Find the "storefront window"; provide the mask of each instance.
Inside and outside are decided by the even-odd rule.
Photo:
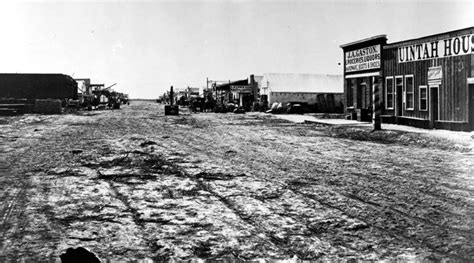
[[[425,86],[421,86],[419,87],[420,93],[420,99],[419,103],[420,107],[420,110],[422,110],[426,111],[427,109],[427,87]]]
[[[393,77],[387,77],[386,80],[386,86],[385,84],[386,90],[385,92],[386,96],[386,100],[385,98],[386,104],[386,109],[393,109],[394,107],[394,96]]]
[[[405,78],[406,96],[406,109],[409,110],[413,110],[414,108],[414,92],[413,75],[409,76],[406,76]]]

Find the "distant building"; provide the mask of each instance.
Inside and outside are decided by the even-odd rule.
[[[250,75],[248,79],[244,79],[235,81],[230,81],[226,83],[219,84],[214,86],[214,90],[216,95],[217,102],[222,104],[231,103],[237,104],[238,106],[243,107],[247,111],[251,111],[253,104],[258,102],[259,94],[259,89],[258,84],[255,80],[254,75]]]
[[[200,88],[198,87],[190,87],[188,86],[185,90],[186,95],[188,99],[194,97],[198,97],[200,94]]]
[[[70,76],[62,74],[35,74],[13,73],[0,73],[0,98],[7,98],[26,99],[30,102],[34,102],[35,99],[59,99],[64,102],[68,99],[78,99],[78,86],[76,81]]]
[[[241,80],[229,81],[226,83],[217,84],[213,86],[216,96],[217,103],[223,104],[232,103],[233,103],[237,104],[240,100],[240,94],[239,90],[245,93],[247,88],[248,90],[248,81],[247,79],[243,79]]]
[[[265,73],[260,81],[262,86],[260,92],[261,100],[267,100],[270,107],[275,102],[284,104],[289,103],[302,103],[310,105],[319,105],[319,109],[326,108],[322,111],[333,111],[332,107],[327,105],[327,99],[335,107],[342,103],[343,91],[343,77],[339,75],[313,74],[301,74],[279,73]]]
[[[185,90],[177,90],[176,92],[175,90],[174,102],[175,104],[180,105],[187,105],[187,95]]]
[[[84,78],[80,79],[75,79],[75,80],[78,84],[78,99],[80,103],[84,103],[87,101],[91,101],[94,95],[93,95],[91,87],[91,80],[88,78]]]

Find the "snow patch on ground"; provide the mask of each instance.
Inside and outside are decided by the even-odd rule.
[[[388,124],[382,124],[382,130],[392,130],[408,132],[413,133],[417,133],[436,138],[441,138],[449,140],[456,144],[467,146],[474,151],[474,132],[465,132],[453,131],[437,129],[423,129],[404,125]],[[323,124],[328,125],[336,125],[365,127],[369,128],[373,126],[371,123],[364,122],[360,122],[353,120],[337,119],[317,118],[313,116],[309,115],[285,114],[271,115],[274,118],[284,119],[296,123],[300,123],[311,122]]]

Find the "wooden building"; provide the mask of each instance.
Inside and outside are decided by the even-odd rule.
[[[474,27],[388,44],[383,49],[383,63],[384,87],[383,92],[384,104],[382,117],[384,122],[403,124],[426,128],[435,128],[466,131],[474,129]]]
[[[190,99],[191,98],[199,97],[200,93],[200,88],[198,87],[190,87],[188,86],[185,90],[186,98]]]
[[[356,119],[360,121],[370,121],[373,110],[373,89],[375,84],[380,84],[383,77],[382,67],[383,63],[382,58],[382,49],[387,40],[386,35],[380,35],[353,42],[339,46],[343,49],[344,55],[344,89],[343,104],[345,107],[345,112],[350,119]]]
[[[70,76],[62,74],[38,74],[16,73],[0,73],[0,98],[9,98],[26,99],[32,102],[36,99],[58,99],[65,101],[68,99],[78,99],[78,86],[76,81]]]
[[[250,75],[249,79],[244,79],[221,84],[217,85],[214,85],[214,90],[216,95],[216,99],[218,103],[222,104],[233,103],[241,107],[247,111],[252,110],[252,105],[258,101],[259,93],[258,83],[255,80],[254,75]]]
[[[474,130],[474,27],[469,28],[393,43],[386,43],[386,36],[382,35],[354,42],[341,46],[344,52],[344,98],[345,112],[349,118],[365,121],[369,121],[373,113],[373,98],[380,97],[382,123],[392,123],[425,128],[433,128],[468,131]],[[380,88],[378,93],[374,96],[374,88]]]

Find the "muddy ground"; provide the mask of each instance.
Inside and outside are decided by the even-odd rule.
[[[76,113],[46,116],[32,115],[0,118],[1,155],[0,164],[0,261],[57,261],[60,254],[70,247],[84,246],[104,260],[128,260],[145,259],[162,260],[217,259],[240,260],[262,259],[351,260],[445,260],[474,261],[474,155],[470,148],[444,140],[424,137],[418,134],[387,130],[373,133],[364,128],[332,127],[313,124],[296,124],[263,114],[220,114],[210,113],[190,114],[186,111],[180,116],[163,116],[163,105],[146,102],[135,102],[119,110]]]

